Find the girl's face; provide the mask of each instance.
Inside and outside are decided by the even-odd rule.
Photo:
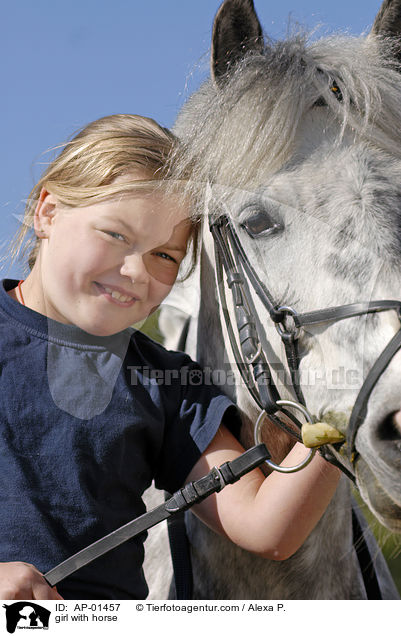
[[[27,306],[65,324],[74,324],[89,333],[101,336],[111,335],[147,318],[159,305],[169,292],[176,279],[179,266],[185,255],[190,226],[186,209],[178,205],[177,200],[164,198],[161,193],[130,193],[88,207],[62,208],[54,196],[43,191],[35,216],[35,229],[43,238],[37,262],[25,283],[24,295]]]

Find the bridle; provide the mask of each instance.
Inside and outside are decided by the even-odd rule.
[[[380,377],[401,346],[401,302],[394,300],[359,302],[302,313],[297,313],[292,307],[276,304],[271,293],[252,267],[229,216],[224,213],[217,216],[209,213],[209,227],[214,239],[215,251],[216,279],[220,303],[236,364],[247,388],[261,411],[255,427],[255,442],[260,442],[261,419],[266,415],[277,425],[297,440],[301,441],[300,431],[302,424],[288,408],[299,411],[313,424],[313,419],[307,410],[299,378],[300,355],[298,349],[298,340],[303,328],[313,325],[329,324],[345,319],[384,311],[395,310],[400,321],[400,328],[393,337],[372,366],[356,398],[347,429],[345,448],[347,457],[352,468],[357,456],[355,441],[358,430],[366,416],[369,398]],[[253,304],[247,280],[266,309],[280,336],[284,346],[291,383],[297,402],[282,400],[272,375],[271,366],[263,349],[253,310]],[[322,455],[329,461],[338,465],[349,477],[354,478],[353,474],[338,460],[329,446],[322,448]],[[231,291],[235,317],[237,337],[235,333],[227,303],[223,276],[225,272],[227,286]],[[294,472],[304,467],[312,458],[312,451],[305,461],[297,466],[281,472]],[[337,451],[345,442],[341,442],[333,446]],[[286,415],[286,422],[278,417],[278,413]],[[271,460],[270,467],[280,470]]]

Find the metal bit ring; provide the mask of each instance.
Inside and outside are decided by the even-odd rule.
[[[285,473],[292,473],[297,472],[307,466],[313,458],[317,449],[312,447],[304,460],[296,466],[289,467],[285,467],[278,465],[269,459],[265,460],[269,467],[278,472]],[[304,406],[298,403],[288,400],[279,400],[275,403],[279,406],[284,406],[298,410],[303,414],[308,423],[312,423],[312,417]],[[254,440],[256,445],[262,443],[261,436],[262,422],[265,416],[267,416],[266,412],[263,410],[259,415],[254,428]]]

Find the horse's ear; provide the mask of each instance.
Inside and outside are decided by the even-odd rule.
[[[211,73],[214,80],[219,84],[230,69],[248,52],[252,50],[262,52],[264,47],[262,29],[254,7],[253,0],[225,0],[219,9],[214,21],[212,39]]]
[[[375,19],[371,32],[374,35],[397,37],[401,39],[401,0],[384,0],[380,9]]]

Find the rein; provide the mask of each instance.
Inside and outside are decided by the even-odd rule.
[[[395,310],[400,321],[400,327],[371,368],[357,396],[350,418],[345,442],[336,443],[334,448],[338,449],[345,443],[349,464],[354,465],[357,455],[355,440],[358,430],[366,416],[369,398],[380,377],[401,347],[401,302],[392,300],[361,302],[300,313],[287,305],[280,306],[275,303],[272,295],[255,271],[247,257],[230,218],[225,213],[217,218],[209,217],[209,227],[214,239],[215,249],[216,278],[220,303],[236,364],[250,393],[261,410],[255,429],[255,443],[260,441],[261,418],[265,415],[297,440],[301,441],[300,431],[302,423],[284,407],[292,408],[302,412],[308,423],[312,424],[312,418],[307,409],[304,396],[299,381],[299,370],[300,358],[298,348],[298,340],[304,327],[311,325],[330,324],[348,318],[385,311]],[[297,402],[282,400],[273,378],[270,365],[263,350],[255,318],[255,311],[246,278],[266,309],[280,336],[284,346],[291,383]],[[338,461],[330,447],[322,446],[322,456],[336,465],[353,480],[355,476]],[[225,272],[227,287],[231,289],[239,347],[228,308],[223,277]],[[302,468],[312,459],[311,453],[303,463],[293,468],[293,472]],[[291,422],[291,426],[278,417],[278,413],[284,414]],[[280,469],[269,460],[269,465],[275,469]]]
[[[195,481],[189,483],[169,497],[160,505],[129,522],[74,554],[47,572],[44,576],[47,583],[52,587],[81,568],[125,542],[141,534],[164,520],[170,520],[175,516],[189,509],[214,493],[218,493],[227,485],[236,483],[240,478],[260,465],[270,457],[268,450],[264,444],[260,444],[249,449],[233,460],[226,462],[219,467],[215,467],[206,475]]]

